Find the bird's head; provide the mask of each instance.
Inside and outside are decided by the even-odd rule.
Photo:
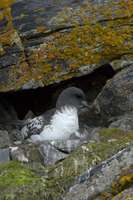
[[[80,89],[75,87],[70,87],[64,90],[63,91],[58,98],[56,105],[56,108],[60,108],[64,106],[67,106],[76,107],[77,109],[81,107],[81,106],[84,107],[88,107],[86,108],[91,109],[91,106],[87,104],[86,99],[85,101],[85,96],[84,92]]]

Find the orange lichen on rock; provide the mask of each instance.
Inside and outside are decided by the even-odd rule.
[[[3,43],[9,45],[13,45],[15,42],[15,38],[16,34],[17,34],[15,29],[12,29],[7,32],[1,35],[0,36],[0,43]]]
[[[20,82],[21,83],[28,79],[34,79],[38,81],[42,81],[46,85],[53,83],[59,80],[68,79],[81,73],[80,67],[89,66],[95,66],[95,68],[99,67],[103,61],[111,61],[115,57],[117,57],[127,53],[133,53],[133,45],[131,42],[131,38],[133,30],[131,30],[130,25],[132,14],[133,2],[129,0],[125,2],[122,1],[119,5],[116,1],[106,6],[101,6],[101,9],[98,5],[90,6],[87,2],[84,4],[84,8],[78,9],[73,10],[68,7],[63,9],[58,15],[53,17],[53,21],[55,18],[55,30],[59,28],[64,24],[68,23],[72,28],[62,31],[58,31],[52,32],[47,41],[44,45],[40,45],[39,49],[32,49],[32,52],[29,53],[27,58],[28,62],[23,62],[19,63],[23,69],[17,69],[18,66],[12,70],[18,72],[18,76],[14,76],[14,80],[22,75]],[[16,0],[2,0],[2,5],[1,3],[0,8],[4,9],[4,15],[0,14],[0,19],[6,18],[8,22],[7,32],[5,31],[0,37],[0,42],[6,44],[11,45],[15,43],[14,36],[16,33],[12,26],[12,21],[10,5]],[[47,27],[37,27],[36,31],[41,33],[37,35],[42,35],[46,28]],[[103,16],[106,21],[105,23],[98,22],[98,15]],[[0,49],[1,56],[4,52],[4,51],[1,44]],[[44,10],[44,8],[40,8],[35,12]],[[20,18],[24,18],[24,14],[20,14]],[[62,66],[58,63],[67,63]],[[43,20],[40,18],[36,18],[36,20]],[[112,9],[117,6],[117,9]],[[11,29],[9,32],[9,27]],[[32,66],[31,68],[28,66]]]
[[[44,8],[40,8],[37,10],[43,11],[46,9]]]
[[[3,8],[7,8],[17,0],[1,0],[0,3],[0,10],[5,9]]]
[[[83,8],[78,11],[74,14],[73,12],[69,14],[69,10],[63,11],[60,15],[64,20],[69,21],[71,20],[71,24],[75,27],[69,32],[64,33],[57,32],[54,34],[54,38],[52,38],[48,47],[47,58],[51,59],[68,61],[69,60],[71,64],[67,67],[66,71],[73,71],[81,66],[91,65],[96,64],[98,67],[104,58],[110,60],[115,56],[125,53],[133,52],[133,49],[131,49],[131,44],[127,46],[124,46],[125,41],[131,41],[131,31],[129,27],[122,26],[118,29],[119,19],[113,21],[114,15],[113,17],[113,12],[109,10],[105,6],[101,8],[101,13],[108,13],[107,23],[103,27],[99,22],[92,23],[89,15],[82,16],[84,10]],[[72,17],[75,15],[81,19],[83,26],[79,25],[76,21],[72,20]],[[124,21],[126,19],[122,19],[121,26]],[[90,6],[87,7],[89,13]],[[112,3],[111,7],[115,6]],[[65,22],[61,22],[61,24],[63,23]],[[116,2],[115,5],[116,7]],[[59,24],[60,26],[60,21]],[[46,64],[47,66],[47,61]]]
[[[23,18],[25,15],[26,14],[20,14],[20,18]]]
[[[38,32],[42,32],[47,28],[45,27],[38,27],[36,28]]]
[[[119,181],[119,185],[124,186],[127,182],[131,182],[131,181],[133,178],[133,174],[129,175],[126,175],[122,177]]]
[[[49,40],[37,50],[34,50],[29,58],[33,63],[32,67],[35,74],[38,74],[38,78],[37,75],[34,78],[41,80],[47,84],[49,79],[49,84],[56,79],[61,79],[61,80],[70,78],[80,73],[80,66],[86,66],[95,65],[95,67],[98,67],[102,61],[106,59],[111,60],[116,54],[116,56],[126,53],[133,52],[133,48],[131,48],[131,44],[125,45],[125,41],[131,41],[131,29],[127,26],[122,26],[124,21],[126,25],[128,20],[130,21],[130,19],[116,19],[113,22],[113,14],[111,10],[107,17],[107,22],[104,26],[97,22],[93,23],[91,17],[88,15],[83,15],[85,9],[80,9],[79,12],[77,11],[74,13],[69,13],[68,8],[65,14],[64,10],[60,15],[64,20],[71,21],[71,24],[75,27],[68,32],[55,32]],[[68,61],[69,65],[67,65],[65,69],[60,65],[55,62],[59,60],[64,61]],[[71,19],[76,16],[81,19],[83,26],[80,25],[75,21]],[[100,12],[104,13],[108,12],[108,8],[102,7]],[[43,27],[38,27],[37,30],[38,32],[42,32],[46,29]],[[47,77],[47,81],[43,80],[44,78],[43,73]],[[111,7],[116,6],[116,3],[111,5]],[[89,13],[91,7],[87,7]],[[120,23],[122,27],[118,28],[118,26]],[[60,25],[60,22],[57,24]],[[57,20],[57,16],[55,20]],[[76,70],[79,69],[79,71]]]
[[[0,21],[3,20],[4,16],[3,13],[0,12]]]
[[[40,18],[36,18],[35,21],[42,21],[44,19]]]

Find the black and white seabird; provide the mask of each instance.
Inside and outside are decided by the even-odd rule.
[[[80,89],[75,87],[69,87],[62,92],[58,98],[56,104],[56,108],[52,110],[50,115],[48,111],[45,115],[45,119],[43,115],[38,117],[33,118],[31,121],[29,121],[27,125],[22,128],[21,133],[23,137],[23,139],[25,139],[29,138],[28,140],[32,142],[47,140],[66,140],[70,138],[71,134],[75,133],[77,132],[79,128],[78,115],[78,109],[82,106],[86,107],[90,109],[91,108],[87,103],[85,100],[85,96],[84,92]]]

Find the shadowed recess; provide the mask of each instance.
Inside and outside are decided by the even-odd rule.
[[[69,80],[63,81],[58,84],[53,84],[42,88],[32,89],[20,91],[15,92],[1,93],[1,97],[6,99],[11,102],[14,107],[16,110],[19,118],[22,119],[26,114],[30,109],[35,115],[39,115],[50,109],[54,107],[56,102],[57,98],[63,89],[73,86],[77,87],[81,89],[85,92],[87,99],[88,102],[93,102],[93,101],[97,96],[98,95],[108,79],[112,78],[115,74],[114,70],[112,69],[111,65],[107,64],[106,64],[104,65],[103,65],[99,68],[95,70],[94,71],[93,73],[79,77],[73,78]]]

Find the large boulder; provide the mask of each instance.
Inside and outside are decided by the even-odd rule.
[[[132,130],[132,121],[131,123],[133,116],[133,65],[131,65],[115,75],[112,79],[108,81],[106,85],[103,88],[101,92],[96,99],[94,103],[94,109],[96,114],[100,116],[101,123],[106,126],[114,122],[116,122],[110,127],[117,127],[122,128],[125,132],[124,127],[125,127],[130,125],[129,130],[127,132]],[[127,120],[128,121],[130,122],[128,124]],[[116,121],[118,121],[117,125]]]
[[[75,180],[71,185],[69,189],[63,198],[60,199],[67,200],[71,199],[76,200],[88,200],[97,199],[95,200],[104,199],[111,199],[111,197],[115,196],[114,194],[119,192],[126,184],[132,185],[131,182],[133,178],[133,173],[132,169],[133,159],[132,157],[133,153],[133,145],[132,147],[125,149],[124,150],[119,152],[115,155],[107,160],[103,162],[91,169],[87,171],[83,174],[75,179]],[[125,196],[128,197],[128,196],[125,192]],[[132,194],[130,191],[129,195]]]
[[[10,0],[8,1],[2,0],[0,7],[0,71],[0,79],[1,85],[0,92],[22,89],[35,88],[68,79],[90,73],[96,68],[103,64],[113,62],[112,64],[114,67],[114,60],[120,58],[125,54],[130,55],[122,60],[128,64],[132,62],[131,56],[133,51],[132,39],[132,23],[131,19],[132,15],[132,9],[133,3],[129,0],[117,1],[113,0],[107,1],[101,1],[99,4],[97,0],[84,1],[64,0],[58,2],[38,0],[37,1],[15,0]]]

